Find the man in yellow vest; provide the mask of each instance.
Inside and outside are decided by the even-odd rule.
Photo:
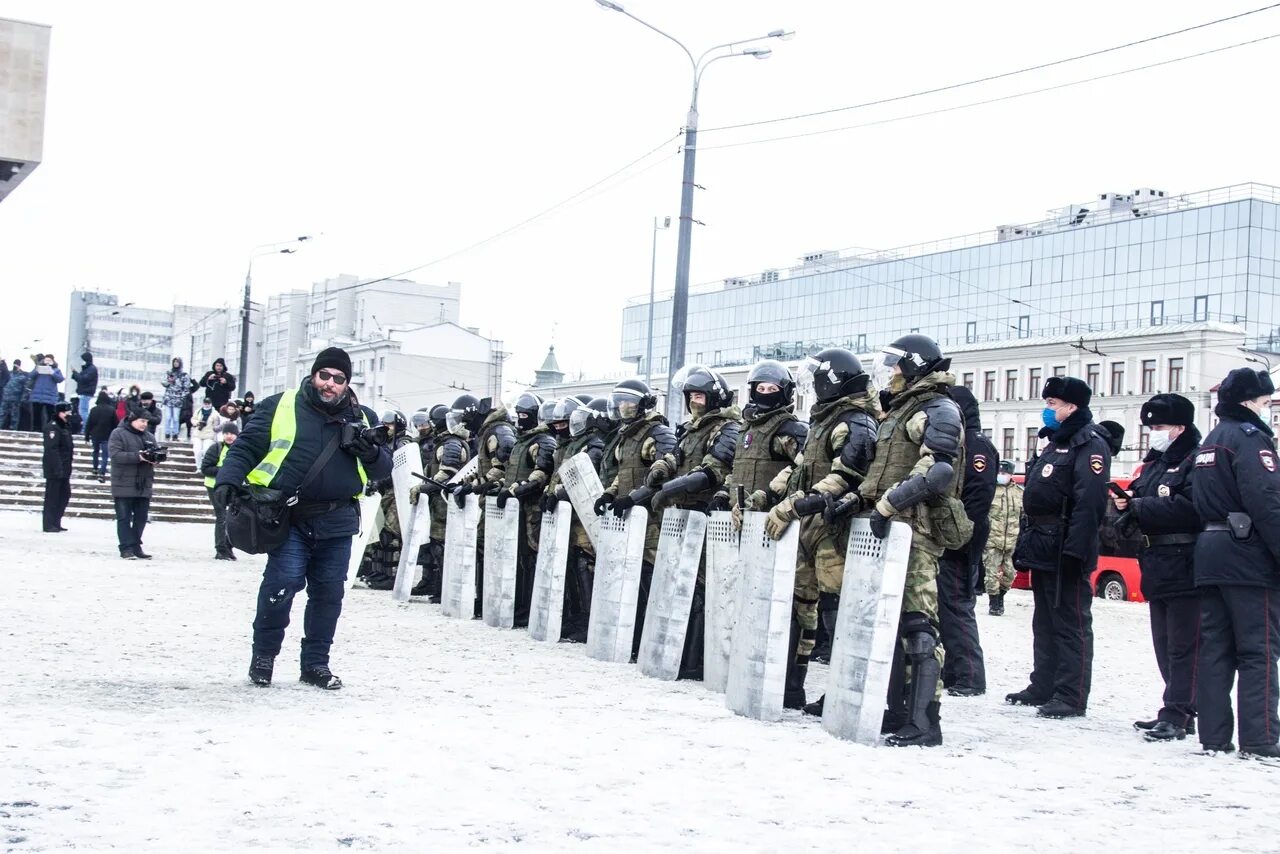
[[[214,489],[218,473],[224,462],[231,446],[238,437],[239,429],[235,422],[226,422],[219,433],[221,441],[210,445],[206,450],[201,461],[201,473],[205,475],[204,484],[213,503],[215,512],[215,559],[220,560],[236,560],[226,528],[226,508],[213,500]]]
[[[358,499],[369,479],[380,480],[391,476],[391,453],[367,431],[379,422],[377,414],[360,404],[351,390],[352,362],[343,350],[331,347],[320,352],[300,387],[264,399],[229,451],[215,482],[214,501],[225,508],[242,482],[281,491],[292,500],[288,540],[268,554],[254,622],[250,680],[262,687],[271,683],[274,660],[281,648],[294,596],[305,587],[308,595],[301,646],[301,682],[331,690],[340,689],[343,683],[329,669],[329,654],[342,604],[353,536],[359,531]],[[323,465],[314,465],[327,455]]]

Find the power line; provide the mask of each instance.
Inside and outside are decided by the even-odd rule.
[[[1280,7],[1280,2],[1192,26],[1097,50],[1036,65],[934,88],[846,106],[743,123],[700,129],[701,134],[795,120],[866,108],[958,89],[1045,69],[1145,44],[1241,18]]]
[[[1173,64],[1263,42],[1280,37],[1280,33],[1270,35],[1149,64],[1078,80],[963,104],[863,123],[781,136],[699,147],[699,151],[733,148],[809,137],[880,125],[952,112],[979,106],[992,104],[1063,89]]]

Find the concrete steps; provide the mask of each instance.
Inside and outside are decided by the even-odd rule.
[[[157,466],[150,516],[153,521],[213,523],[213,511],[203,484],[203,476],[196,471],[192,445],[183,442],[167,443],[169,456],[165,463]],[[40,508],[43,502],[44,482],[42,471],[42,434],[0,430],[0,507],[29,510]],[[70,501],[67,516],[114,519],[114,505],[110,494],[109,471],[107,482],[101,484],[91,473],[92,447],[79,438],[74,451]]]

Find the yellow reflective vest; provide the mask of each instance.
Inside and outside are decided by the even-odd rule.
[[[220,469],[225,460],[230,445],[224,441],[222,445],[218,456],[217,465]],[[216,484],[216,476],[206,476],[204,480],[204,485],[210,489],[214,488]]]
[[[246,480],[251,484],[264,487],[269,486],[283,466],[284,462],[296,439],[297,427],[296,405],[297,388],[283,392],[273,415],[268,453],[247,476]],[[356,463],[362,487],[367,483],[368,478],[362,462],[357,458]],[[362,417],[365,427],[369,426],[368,417],[362,412]],[[363,494],[363,489],[354,496],[359,499]]]

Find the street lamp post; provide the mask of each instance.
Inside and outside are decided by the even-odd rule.
[[[769,38],[788,39],[794,35],[794,31],[774,30],[762,36],[720,44],[707,49],[696,59],[684,44],[669,34],[628,12],[618,3],[607,0],[595,0],[601,7],[621,13],[677,44],[690,60],[693,75],[691,101],[686,121],[675,284],[672,302],[672,326],[668,366],[668,381],[685,362],[691,234],[698,116],[698,99],[701,77],[709,65],[720,59],[735,56],[752,56],[758,59],[767,59],[771,54],[770,48],[747,48],[742,46]],[[669,419],[679,420],[682,414],[680,397],[668,394],[667,411]]]
[[[671,217],[664,217],[661,227],[658,222],[658,217],[655,216],[653,222],[651,268],[650,296],[648,310],[648,331],[645,361],[646,369],[646,382],[651,385],[653,372],[652,367],[654,320],[656,261],[656,246],[657,234],[660,229],[664,230],[669,228]]]
[[[251,281],[252,265],[255,258],[271,254],[294,254],[298,249],[287,244],[302,243],[312,239],[311,235],[304,235],[289,241],[265,244],[254,247],[250,255],[245,279],[243,305],[241,316],[242,322],[239,363],[240,379],[243,388],[247,387],[248,377],[247,373],[249,342],[249,331],[251,311]]]

